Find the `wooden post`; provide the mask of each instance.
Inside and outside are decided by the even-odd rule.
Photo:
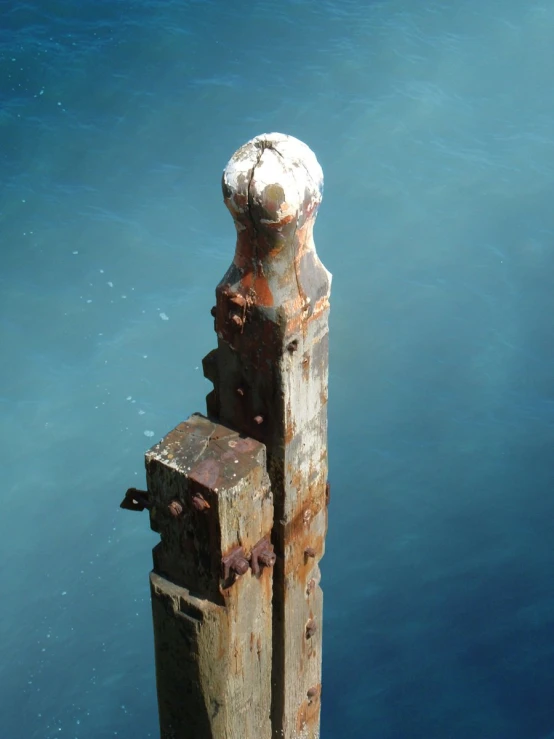
[[[312,151],[299,140],[276,133],[254,138],[235,153],[223,173],[223,195],[238,230],[234,261],[216,289],[215,324],[219,345],[203,361],[205,375],[215,386],[207,398],[208,418],[195,413],[146,454],[148,492],[129,489],[121,506],[133,510],[150,509],[151,527],[162,536],[155,550],[151,584],[161,738],[170,739],[318,739],[320,721],[322,613],[319,562],[324,552],[328,504],[327,456],[328,313],[331,276],[318,259],[313,240],[313,226],[322,194],[322,171]]]
[[[194,415],[171,432],[146,454],[146,463],[151,525],[162,537],[154,552],[154,567],[151,578],[159,714],[162,739],[270,739],[271,621],[271,606],[273,551],[269,541],[274,516],[263,445],[200,415]]]
[[[256,137],[234,153],[223,174],[223,197],[238,230],[235,258],[216,291],[215,325],[219,348],[205,359],[205,373],[214,383],[214,391],[208,398],[208,413],[237,430],[263,442],[267,449],[268,469],[274,497],[275,517],[272,538],[277,558],[274,576],[273,620],[272,722],[274,739],[316,739],[319,735],[321,677],[322,613],[319,561],[323,555],[327,521],[327,436],[328,318],[331,277],[318,258],[313,241],[313,226],[322,195],[323,174],[314,154],[305,144],[289,136],[272,134]]]

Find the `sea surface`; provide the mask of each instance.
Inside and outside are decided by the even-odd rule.
[[[148,576],[155,536],[145,515],[119,510],[127,486],[144,487],[143,452],[190,413],[203,410],[210,384],[202,377],[201,358],[216,345],[210,309],[214,290],[234,255],[235,229],[221,199],[220,172],[236,149],[258,133],[277,131],[297,136],[314,150],[325,172],[325,192],[314,234],[319,255],[333,275],[329,403],[330,525],[322,568],[325,597],[322,739],[550,739],[554,738],[554,3],[544,0],[233,0],[3,0],[0,5],[0,412],[1,483],[0,736],[4,739],[158,739]]]

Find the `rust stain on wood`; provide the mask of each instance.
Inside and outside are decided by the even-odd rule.
[[[320,714],[322,614],[319,562],[323,556],[327,526],[327,428],[328,318],[331,277],[318,258],[312,232],[322,193],[322,172],[313,152],[295,138],[270,133],[248,142],[234,154],[223,173],[223,199],[235,223],[237,238],[234,260],[216,289],[216,305],[212,311],[219,345],[203,359],[204,374],[215,386],[207,398],[208,418],[195,413],[146,453],[147,494],[127,494],[124,506],[134,510],[149,509],[151,528],[160,534],[160,542],[154,549],[151,579],[161,736],[170,739],[318,739]]]
[[[203,459],[192,467],[189,477],[200,485],[212,490],[217,486],[217,482],[220,476],[221,466],[215,459]]]

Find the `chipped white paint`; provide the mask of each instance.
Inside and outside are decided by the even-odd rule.
[[[246,214],[252,206],[264,201],[267,188],[277,185],[284,191],[284,201],[280,203],[271,218],[262,218],[262,223],[279,223],[287,217],[300,217],[304,208],[312,209],[318,206],[322,198],[323,172],[313,151],[305,144],[292,136],[276,133],[258,135],[239,149],[230,160],[223,173],[223,187],[232,193],[227,203],[232,215],[240,216]],[[239,219],[235,221],[239,230],[245,228]]]

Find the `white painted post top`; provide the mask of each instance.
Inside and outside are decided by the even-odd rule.
[[[232,267],[223,280],[229,288],[239,293],[246,299],[266,307],[291,306],[293,310],[303,309],[321,299],[326,300],[329,293],[331,277],[317,256],[313,239],[313,228],[319,205],[322,199],[323,173],[314,153],[306,144],[291,136],[279,133],[257,135],[237,150],[228,163],[223,173],[222,186],[225,203],[233,218],[237,233],[237,243]]]
[[[260,225],[274,229],[294,221],[303,221],[305,216],[314,214],[322,198],[323,172],[313,151],[305,144],[292,136],[278,133],[269,133],[255,137],[238,149],[228,163],[223,174],[223,186],[225,201],[240,231],[244,227],[242,223],[244,215],[259,221]]]

